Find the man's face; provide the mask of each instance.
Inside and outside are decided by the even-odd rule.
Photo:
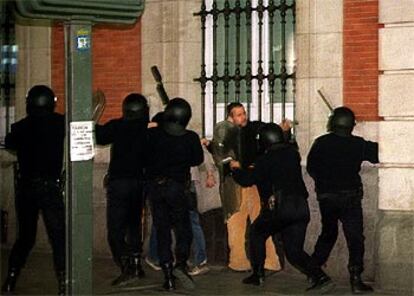
[[[247,125],[247,117],[246,112],[244,107],[236,107],[232,109],[230,116],[231,121],[236,125],[240,127],[243,127]]]

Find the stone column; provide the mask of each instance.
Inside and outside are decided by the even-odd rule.
[[[201,0],[147,0],[145,9],[142,18],[142,92],[149,97],[151,106],[151,114],[161,111],[162,107],[160,100],[155,90],[156,84],[151,74],[150,69],[152,65],[157,65],[161,72],[166,90],[170,98],[177,97],[182,97],[188,100],[192,106],[193,110],[193,117],[190,123],[190,128],[195,130],[201,133],[201,89],[198,82],[192,80],[200,75],[201,63],[201,26],[199,17],[193,16],[193,13],[199,11],[201,6]]]
[[[36,84],[40,84],[51,85],[50,38],[50,27],[46,26],[33,26],[18,24],[16,26],[16,42],[19,51],[18,56],[18,64],[16,78],[15,120],[17,121],[25,116],[25,97],[29,88]],[[8,246],[14,242],[16,231],[16,223],[14,205],[14,186],[13,163],[16,159],[15,156],[5,150],[0,150],[0,184],[1,208],[8,211]],[[48,250],[50,249],[44,228],[43,223],[39,223],[40,229],[35,249]]]
[[[343,0],[326,1],[322,0],[297,0],[296,31],[297,80],[296,105],[296,117],[299,122],[297,130],[300,149],[302,156],[306,156],[311,144],[315,138],[325,132],[327,119],[330,112],[318,95],[317,90],[322,88],[326,96],[334,106],[341,105],[343,100],[342,95],[342,80],[343,74],[342,61],[343,53],[342,49],[343,27]]]
[[[384,119],[379,126],[380,158],[382,165],[379,171],[379,207],[381,214],[379,218],[377,234],[377,265],[376,280],[383,290],[399,290],[413,293],[414,271],[414,146],[413,142],[414,134],[414,102],[413,98],[414,88],[414,7],[412,1],[408,0],[395,1],[391,0],[380,0],[380,23],[384,24],[379,33],[379,66],[381,73],[379,82],[379,113]]]
[[[321,0],[296,0],[296,57],[297,73],[296,96],[296,118],[299,123],[297,127],[297,140],[299,145],[303,163],[305,165],[307,154],[314,139],[320,135],[326,132],[326,124],[330,111],[318,95],[317,90],[321,89],[334,106],[341,105],[343,100],[342,91],[342,61],[343,53],[342,49],[343,25],[342,0],[325,1]],[[304,167],[304,178],[310,194],[309,201],[311,212],[311,222],[308,227],[306,244],[305,248],[311,254],[321,229],[319,210],[314,190],[314,184]],[[341,265],[347,255],[344,251],[345,244],[344,240],[341,234],[327,266],[330,275],[341,276]]]
[[[16,41],[19,49],[17,74],[16,79],[16,121],[25,116],[25,97],[27,92],[33,85],[40,84],[51,86],[51,44],[50,40],[51,32],[51,27],[46,24],[43,26],[21,25],[16,25]]]

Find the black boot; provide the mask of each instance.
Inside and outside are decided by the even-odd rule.
[[[174,271],[176,276],[181,283],[185,289],[193,289],[196,287],[192,278],[188,273],[188,267],[186,263],[179,263],[175,266]]]
[[[129,257],[125,256],[126,257],[123,257],[119,260],[121,269],[121,273],[117,278],[112,281],[111,285],[114,286],[122,286],[127,285],[130,281],[134,277],[132,273],[131,261]]]
[[[60,296],[64,296],[66,292],[66,275],[65,271],[58,271],[56,272],[58,283],[58,295]]]
[[[15,268],[10,268],[8,272],[7,277],[2,287],[2,292],[6,293],[11,294],[14,292],[17,279],[19,275],[20,271],[19,269]]]
[[[175,290],[175,277],[173,273],[173,267],[172,263],[168,263],[166,264],[162,264],[161,267],[164,273],[164,276],[165,280],[163,286],[163,288],[169,291],[171,291]]]
[[[143,278],[145,275],[145,273],[142,267],[141,260],[141,258],[139,254],[133,256],[129,259],[131,260],[130,263],[131,272],[135,278]]]
[[[7,211],[2,209],[1,211],[0,209],[1,217],[1,224],[0,222],[1,228],[1,236],[0,241],[5,244],[7,243],[8,235],[8,213]]]
[[[364,283],[361,278],[362,268],[358,266],[352,266],[354,267],[349,267],[351,289],[353,294],[363,294],[372,293],[374,289],[370,286]]]
[[[309,278],[311,285],[310,287],[306,289],[306,293],[309,294],[324,294],[328,293],[334,289],[335,285],[329,276],[327,275],[322,271],[316,275],[311,275]]]
[[[262,265],[258,265],[260,266],[253,266],[253,274],[248,277],[243,279],[241,283],[254,285],[258,286],[262,286],[264,284],[265,278],[264,266]]]

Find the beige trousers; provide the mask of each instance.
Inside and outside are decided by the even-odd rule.
[[[246,252],[246,237],[245,237],[248,217],[252,223],[256,219],[260,212],[260,198],[256,186],[251,187],[245,187],[241,189],[241,201],[240,210],[232,215],[227,221],[228,239],[229,248],[230,252],[229,257],[229,268],[238,271],[245,271],[251,269],[250,261],[248,260]],[[266,242],[266,252],[265,269],[276,271],[281,269],[278,257],[276,253],[275,246],[270,236]]]

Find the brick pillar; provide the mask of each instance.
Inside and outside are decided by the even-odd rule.
[[[378,0],[366,0],[362,1],[344,0],[344,19],[343,50],[344,58],[343,63],[344,83],[343,88],[344,104],[356,112],[357,120],[370,121],[375,121],[379,120],[378,113]]]
[[[105,93],[107,101],[106,107],[100,122],[104,122],[121,115],[121,104],[124,97],[131,92],[141,92],[141,29],[140,22],[132,26],[98,25],[93,27],[92,43],[93,65],[93,90],[100,89]],[[63,113],[64,103],[64,37],[62,25],[55,25],[52,30],[52,85],[60,100],[58,102],[58,110]]]

